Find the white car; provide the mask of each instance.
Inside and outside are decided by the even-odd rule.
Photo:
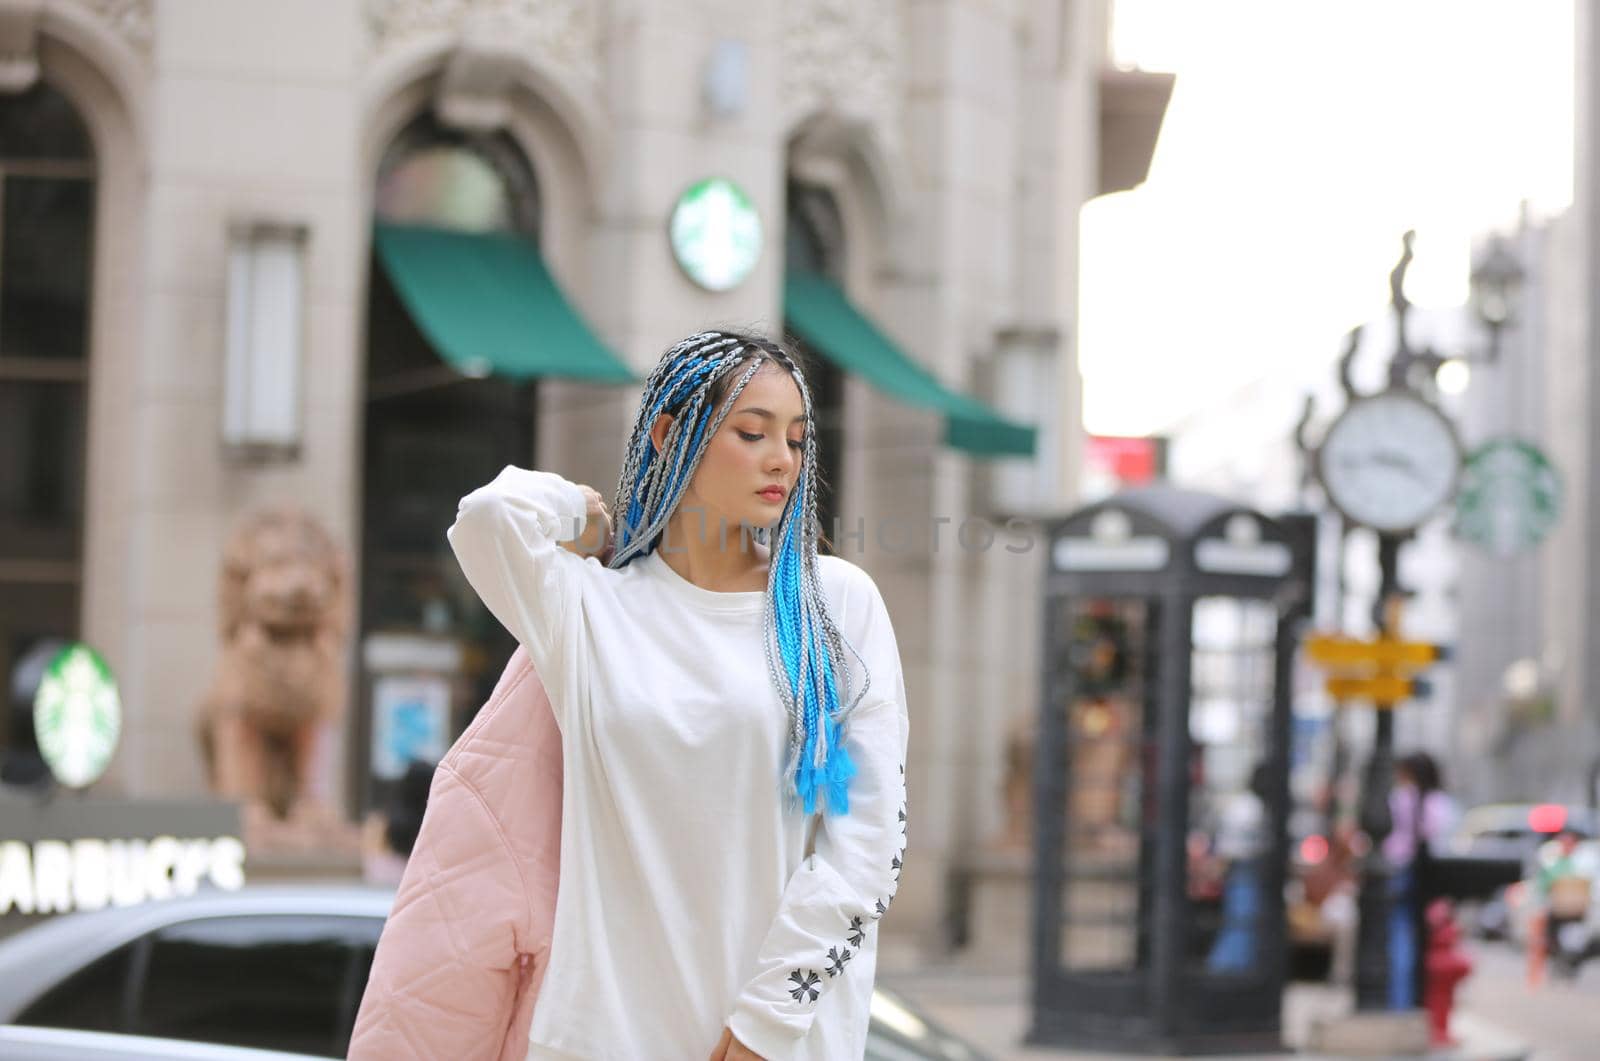
[[[181,1061],[289,1061],[345,1056],[377,942],[394,897],[392,891],[352,886],[252,886],[233,892],[212,892],[125,908],[64,915],[0,941],[0,1056],[10,1061],[129,1061],[160,1058]],[[871,1061],[984,1061],[978,1051],[943,1030],[893,994],[881,989],[874,994],[866,1057]]]

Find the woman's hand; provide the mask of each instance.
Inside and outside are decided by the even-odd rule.
[[[605,552],[610,543],[612,528],[610,515],[601,495],[590,486],[578,484],[586,499],[586,522],[583,533],[577,538],[559,543],[562,547],[581,557],[599,556]]]
[[[710,1061],[765,1061],[762,1057],[746,1047],[732,1035],[731,1030],[725,1027],[719,1040],[710,1057]]]

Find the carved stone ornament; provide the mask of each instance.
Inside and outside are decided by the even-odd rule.
[[[517,53],[550,70],[570,75],[594,85],[599,79],[599,5],[586,0],[365,0],[365,17],[374,50],[381,51],[413,38],[442,32],[459,35],[468,40],[496,39],[507,53]]]
[[[154,38],[154,14],[155,0],[68,0],[70,2],[93,11],[118,34],[142,54],[148,55],[152,49]]]
[[[24,92],[38,80],[37,27],[43,0],[0,0],[0,95]]]
[[[899,5],[895,0],[792,0],[784,5],[782,95],[786,127],[817,112],[829,111],[871,123],[885,136],[894,136],[900,126],[901,31]]]
[[[76,8],[90,13],[92,18],[103,23],[142,56],[148,56],[152,48],[154,0],[0,0],[0,95],[23,92],[33,86],[40,76],[38,35],[42,17],[50,9]]]

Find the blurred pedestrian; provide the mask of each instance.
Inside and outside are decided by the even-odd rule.
[[[1528,941],[1528,979],[1531,987],[1543,983],[1547,961],[1553,952],[1559,954],[1559,933],[1564,925],[1572,923],[1582,924],[1589,916],[1592,892],[1600,878],[1600,847],[1582,844],[1582,836],[1568,825],[1553,839],[1542,845],[1536,855],[1538,870],[1534,879],[1535,907],[1529,922]]]
[[[423,760],[412,760],[393,788],[382,813],[370,819],[363,845],[363,876],[368,883],[386,886],[398,886],[421,828],[435,769],[434,764]]]
[[[1229,795],[1220,811],[1212,854],[1226,864],[1222,894],[1222,925],[1206,961],[1210,972],[1248,972],[1256,966],[1263,908],[1263,859],[1267,850],[1267,800],[1270,782],[1270,769],[1264,761],[1255,765],[1247,788]]]
[[[1458,815],[1456,804],[1445,791],[1442,773],[1434,757],[1420,750],[1398,761],[1389,800],[1392,826],[1382,848],[1391,870],[1390,887],[1391,906],[1389,925],[1389,1005],[1392,1010],[1416,1009],[1421,996],[1421,955],[1425,948],[1425,927],[1422,916],[1431,891],[1429,877],[1434,845],[1443,840],[1454,827]]]

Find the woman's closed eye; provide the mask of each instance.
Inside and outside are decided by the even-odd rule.
[[[742,439],[748,442],[754,442],[762,440],[765,436],[758,433],[750,433],[740,430],[736,432]],[[790,447],[799,450],[803,449],[804,443],[804,439],[799,440],[789,440]]]

